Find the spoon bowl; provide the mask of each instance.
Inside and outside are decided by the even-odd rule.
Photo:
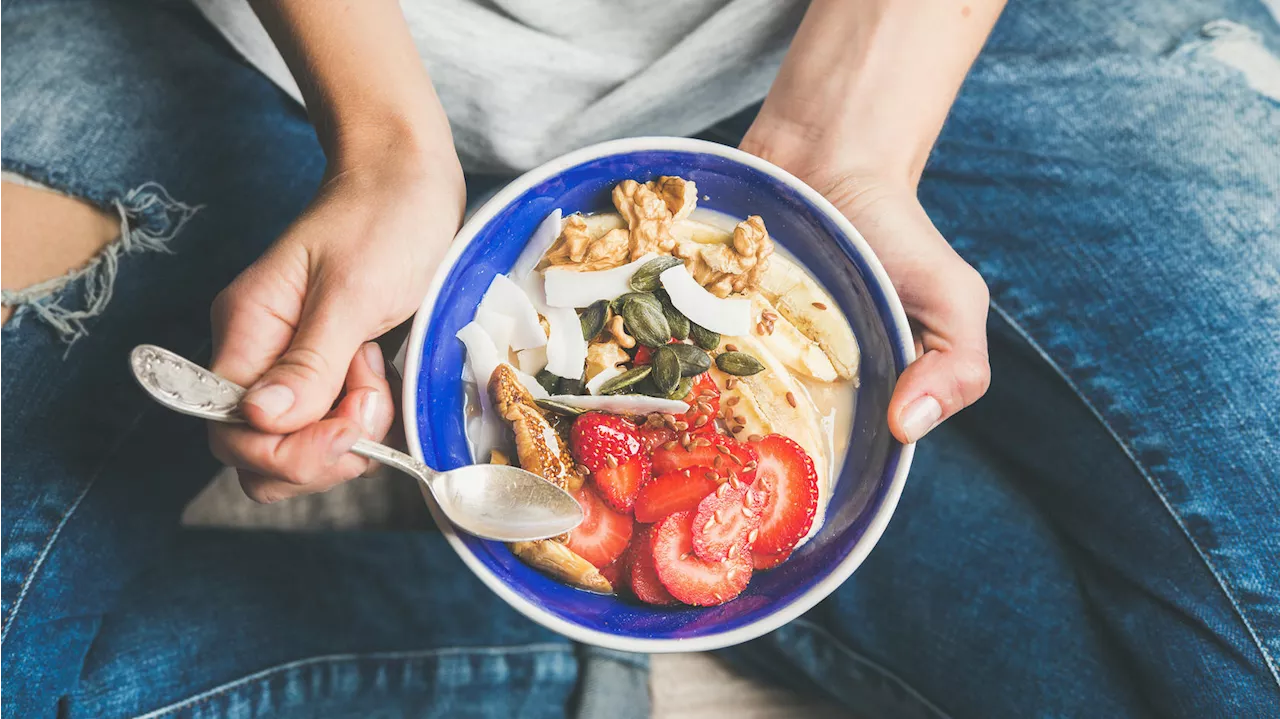
[[[420,480],[428,489],[442,512],[459,529],[481,538],[506,542],[529,541],[558,536],[578,526],[584,518],[583,510],[570,494],[533,473],[516,467],[500,465],[471,465],[441,473],[407,454],[370,440],[360,439],[351,449],[352,453],[393,467]],[[130,365],[136,380],[159,403],[177,412],[223,423],[244,423],[238,407],[245,392],[244,388],[172,352],[153,345],[140,345],[131,352]]]

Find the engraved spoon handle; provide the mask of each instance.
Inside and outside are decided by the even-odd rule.
[[[138,345],[131,353],[130,362],[133,373],[140,385],[159,403],[175,411],[213,421],[228,423],[241,423],[245,421],[239,410],[239,405],[246,389],[175,353],[155,345]],[[355,454],[387,465],[416,477],[430,486],[437,472],[411,456],[385,445],[365,439],[359,439],[350,451]]]

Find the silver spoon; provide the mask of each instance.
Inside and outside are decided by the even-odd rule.
[[[382,444],[360,438],[351,449],[352,453],[391,466],[422,481],[430,491],[440,509],[455,526],[478,537],[507,542],[528,541],[556,536],[577,527],[584,518],[583,511],[570,494],[532,473],[512,466],[482,464],[463,467],[447,472],[438,472],[409,455]],[[139,345],[131,353],[131,367],[138,382],[156,401],[175,411],[217,422],[244,423],[238,408],[245,389],[174,353],[154,345]]]

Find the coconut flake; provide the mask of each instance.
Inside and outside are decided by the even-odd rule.
[[[547,351],[546,347],[540,347],[521,350],[516,353],[518,364],[521,371],[530,375],[535,375],[545,369],[547,364]]]
[[[546,345],[547,338],[540,323],[537,310],[526,293],[507,276],[499,274],[495,276],[479,305],[477,312],[488,311],[508,316],[512,319],[514,324],[509,345],[514,349],[519,350]]]
[[[512,366],[511,367],[515,376],[530,394],[536,399],[547,399],[551,396],[542,385],[538,383],[535,377]]]
[[[597,410],[621,414],[634,414],[665,413],[678,414],[688,412],[689,406],[681,400],[671,400],[640,395],[606,395],[596,396],[574,395],[554,395],[549,399],[568,406],[589,410]]]
[[[630,263],[607,270],[591,272],[580,272],[553,266],[544,270],[546,303],[550,306],[574,308],[585,307],[598,300],[612,300],[630,290],[629,282],[633,274],[645,263],[658,256],[653,253],[649,253]]]
[[[565,307],[549,307],[544,310],[550,327],[550,331],[546,348],[547,370],[558,376],[570,379],[577,379],[582,377],[587,355],[587,343],[583,335],[579,318],[574,309]]]
[[[690,275],[684,265],[676,265],[661,273],[660,280],[675,307],[691,321],[707,329],[724,335],[739,336],[749,334],[751,326],[751,301],[744,298],[720,298],[707,291]]]
[[[560,208],[555,208],[534,231],[524,249],[510,272],[511,277],[518,281],[522,280],[530,275],[559,236],[562,229],[562,214]]]
[[[487,394],[484,389],[497,366],[503,361],[492,339],[478,322],[473,321],[462,328],[456,333],[456,337],[463,342],[466,349],[466,358],[475,382],[480,385],[482,394]]]
[[[609,380],[620,375],[626,371],[623,367],[616,366],[606,367],[594,376],[586,383],[585,387],[591,395],[598,395],[600,387]]]
[[[479,324],[489,336],[497,350],[501,354],[505,354],[511,344],[515,326],[515,321],[511,316],[493,311],[482,307],[477,310],[474,320]]]

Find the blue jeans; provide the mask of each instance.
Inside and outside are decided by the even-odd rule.
[[[897,514],[878,548],[850,581],[801,620],[723,656],[766,679],[828,696],[865,717],[1259,717],[1280,715],[1280,209],[1280,106],[1265,85],[1280,31],[1258,0],[1014,0],[958,99],[919,192],[933,219],[993,289],[990,395],[924,440]],[[216,469],[199,422],[173,419],[134,388],[124,361],[131,346],[150,341],[206,361],[209,302],[310,200],[324,162],[303,112],[235,55],[185,3],[139,1],[106,3],[42,0],[3,7],[3,168],[119,214],[124,235],[103,260],[61,288],[6,295],[19,312],[3,330],[3,552],[1,573],[3,716],[620,716],[645,713],[644,658],[578,647],[516,615],[486,590],[433,532],[295,534],[181,530],[178,514]],[[708,131],[711,138],[734,143],[745,116]]]

